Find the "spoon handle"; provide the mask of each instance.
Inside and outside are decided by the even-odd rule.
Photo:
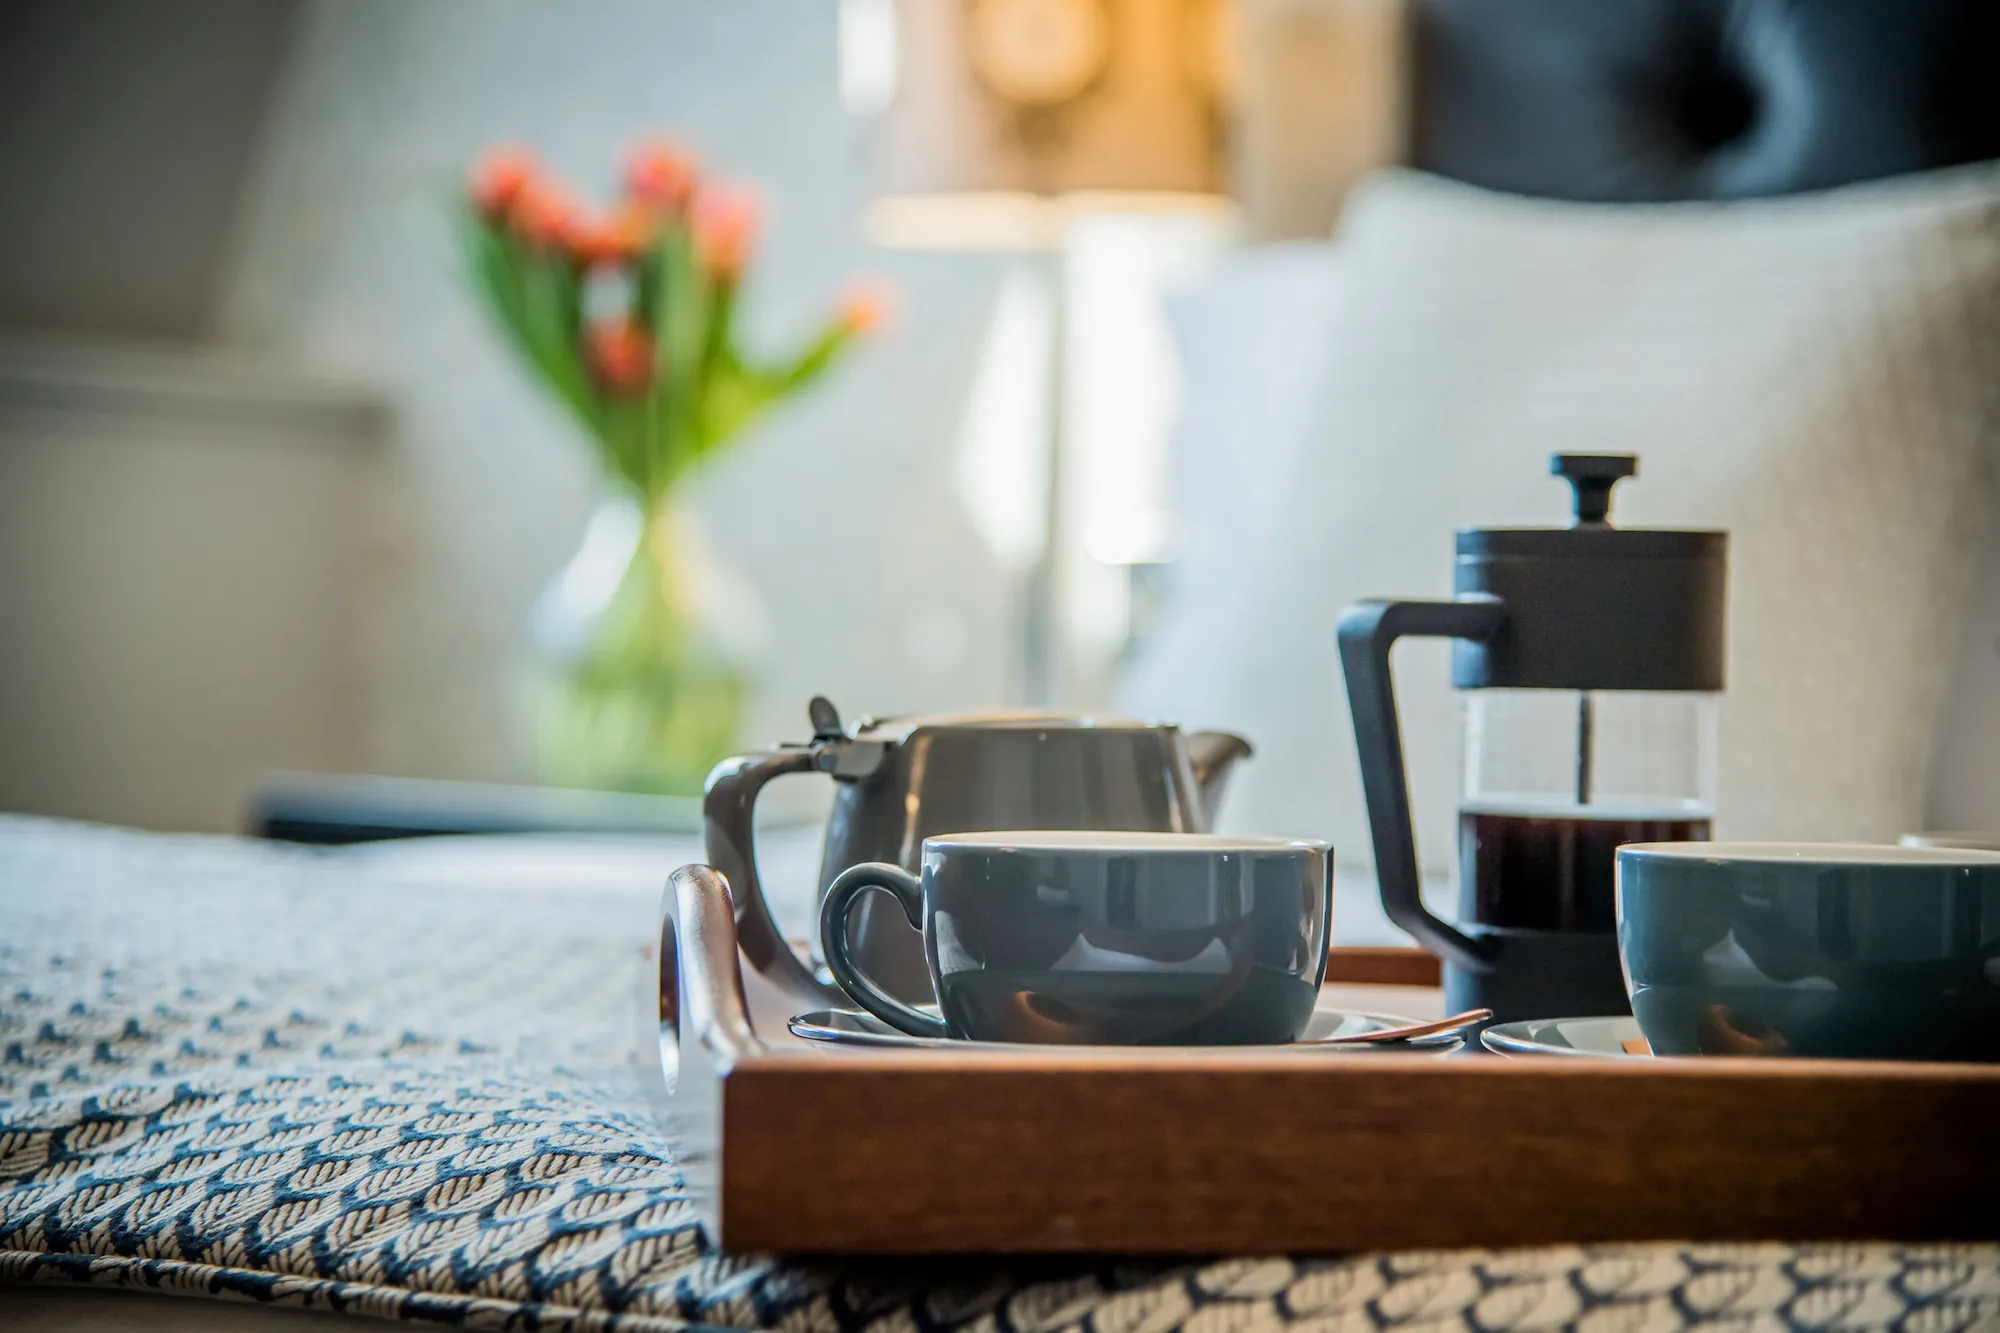
[[[1445,1018],[1429,1022],[1356,1034],[1325,1037],[1317,1045],[1360,1045],[1404,1041],[1451,1033],[1474,1026],[1493,1017],[1493,1010],[1486,1008],[1475,1008]]]

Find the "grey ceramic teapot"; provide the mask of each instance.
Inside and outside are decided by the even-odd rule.
[[[708,778],[704,807],[706,860],[727,878],[734,900],[739,941],[745,958],[765,978],[806,1004],[848,1004],[848,998],[785,941],[770,913],[756,869],[752,826],[753,806],[764,784],[785,773],[824,772],[838,784],[819,875],[819,895],[842,870],[865,861],[892,862],[916,872],[923,839],[932,834],[1020,829],[1203,832],[1211,827],[1228,771],[1252,749],[1241,737],[1219,732],[1184,734],[1176,726],[1025,712],[857,721],[845,727],[832,703],[816,697],[810,706],[813,740],[723,761]],[[854,955],[873,977],[899,998],[925,1002],[933,997],[919,937],[879,895],[857,906],[849,935]]]

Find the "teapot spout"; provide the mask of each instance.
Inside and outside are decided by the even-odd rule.
[[[1227,732],[1198,732],[1187,736],[1189,761],[1198,789],[1205,828],[1214,828],[1228,776],[1237,762],[1253,753],[1251,744],[1242,737]]]

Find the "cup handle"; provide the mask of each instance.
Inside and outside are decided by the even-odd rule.
[[[896,865],[873,862],[854,865],[837,876],[828,888],[820,910],[821,943],[826,966],[843,989],[866,1011],[902,1032],[922,1038],[945,1039],[952,1036],[944,1020],[921,1011],[891,995],[860,971],[850,956],[847,929],[849,913],[860,895],[872,889],[893,893],[911,926],[921,931],[923,923],[922,885],[919,879]]]

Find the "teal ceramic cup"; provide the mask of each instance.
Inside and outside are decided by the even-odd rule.
[[[888,1024],[916,1036],[1019,1043],[1208,1045],[1279,1044],[1292,1042],[1311,1020],[1326,963],[1332,872],[1331,845],[1313,840],[1105,831],[1029,831],[937,835],[923,840],[920,878],[890,863],[862,863],[835,878],[822,905],[821,938],[829,970],[858,1004]],[[847,919],[863,893],[893,894],[910,924],[921,932],[939,1013],[918,1010],[885,991],[853,957]]]
[[[1783,843],[1658,843],[1626,845],[1615,853],[1618,947],[1635,1018],[1657,1055],[1736,1054],[1927,1060],[2000,1061],[2000,854],[1972,849]]]

